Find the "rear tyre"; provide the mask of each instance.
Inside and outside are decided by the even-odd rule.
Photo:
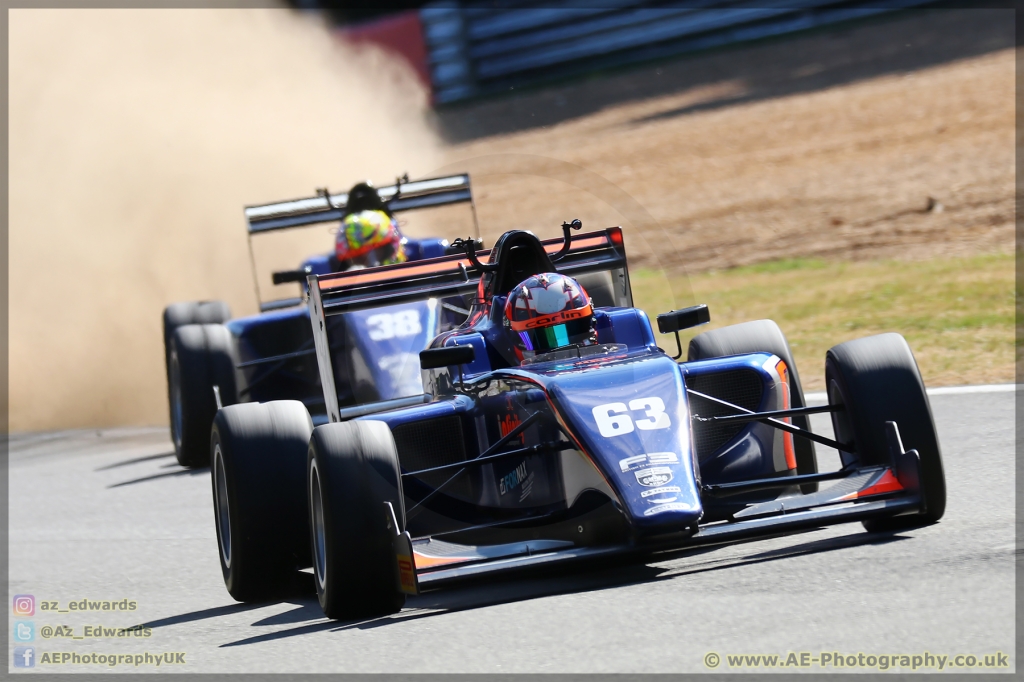
[[[307,463],[307,484],[312,551],[316,587],[321,608],[330,619],[349,619],[393,613],[400,610],[406,596],[397,590],[397,566],[390,535],[396,532],[387,528],[384,502],[392,503],[400,532],[404,530],[405,518],[399,464],[394,440],[387,424],[375,421],[353,421],[319,426],[312,432]]]
[[[227,407],[217,413],[211,432],[211,477],[217,539],[223,578],[230,595],[240,602],[263,601],[280,595],[292,585],[297,570],[311,565],[304,482],[306,455],[313,426],[307,410],[300,401],[275,401],[263,404],[247,403]]]
[[[175,302],[165,308],[163,314],[163,335],[165,351],[165,365],[169,371],[170,344],[173,333],[179,327],[190,324],[221,324],[231,319],[231,311],[227,303],[223,301]]]
[[[210,462],[209,449],[210,427],[217,409],[213,387],[218,385],[222,404],[227,405],[237,402],[237,395],[231,336],[227,328],[219,324],[204,325],[184,325],[173,332],[169,349],[168,374],[171,436],[177,459],[182,466],[193,467],[207,466]]]
[[[890,333],[850,341],[833,347],[826,354],[826,382],[830,404],[842,404],[846,409],[831,414],[837,441],[853,444],[855,453],[841,453],[844,463],[854,460],[863,465],[888,464],[890,460],[885,431],[885,421],[894,421],[898,425],[904,449],[918,451],[922,469],[922,487],[927,507],[926,513],[865,521],[864,526],[870,531],[892,530],[923,526],[936,522],[943,516],[946,502],[946,490],[940,450],[929,403],[916,361],[906,340],[900,334]]]
[[[614,283],[612,273],[604,271],[600,272],[583,274],[576,278],[579,283],[587,293],[595,307],[612,307],[617,305],[614,289]]]
[[[778,325],[773,320],[758,320],[729,326],[699,334],[690,341],[688,352],[688,361],[759,352],[774,354],[784,361],[789,371],[791,407],[798,408],[806,406],[798,371],[787,340]],[[794,435],[793,442],[798,475],[818,473],[814,442]],[[810,432],[810,422],[807,416],[792,417],[793,425]],[[805,494],[817,492],[818,483],[801,484],[801,491]]]

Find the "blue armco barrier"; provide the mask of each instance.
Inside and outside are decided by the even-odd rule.
[[[446,103],[557,77],[782,34],[846,20],[927,4],[935,0],[844,1],[830,0],[764,0],[755,5],[747,1],[705,0],[684,3],[635,0],[550,0],[544,8],[530,7],[524,2],[505,2],[499,7],[464,6],[452,0],[444,0],[421,9],[435,102]]]

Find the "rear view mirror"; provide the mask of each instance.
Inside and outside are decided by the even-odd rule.
[[[292,282],[304,282],[306,278],[313,270],[309,265],[301,269],[275,272],[272,275],[273,284],[277,285]]]
[[[675,332],[710,322],[709,310],[706,304],[694,306],[658,315],[657,320],[659,331],[664,334]]]
[[[679,336],[679,331],[710,322],[710,314],[706,303],[695,306],[669,312],[657,316],[658,327],[660,332],[664,334],[675,332],[678,354],[672,358],[677,361],[683,353]]]
[[[456,346],[427,349],[419,353],[421,368],[425,370],[451,366],[459,366],[473,362],[475,355],[474,347],[470,345]]]

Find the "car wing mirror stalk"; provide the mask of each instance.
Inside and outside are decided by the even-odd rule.
[[[677,343],[677,355],[673,356],[674,361],[683,356],[679,331],[711,322],[707,304],[700,304],[695,306],[668,312],[657,316],[657,321],[659,330],[661,334],[674,333]]]
[[[562,226],[564,239],[563,245],[559,251],[550,258],[553,263],[558,262],[567,255],[571,247],[571,230],[579,230],[583,227],[581,220],[577,218],[569,222],[563,222]]]
[[[464,251],[467,256],[474,267],[481,272],[494,272],[497,268],[497,263],[484,264],[480,262],[476,254],[477,249],[482,245],[482,240],[470,237],[466,239],[456,238],[448,248],[455,252]]]
[[[483,250],[485,244],[481,238],[471,238],[467,239],[457,238],[454,242],[445,246],[445,255],[457,255],[467,253],[467,244],[474,252],[475,257],[475,251]]]

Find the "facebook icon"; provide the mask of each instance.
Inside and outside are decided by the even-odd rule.
[[[30,668],[34,667],[34,647],[15,647],[13,653],[13,665],[17,668]]]

